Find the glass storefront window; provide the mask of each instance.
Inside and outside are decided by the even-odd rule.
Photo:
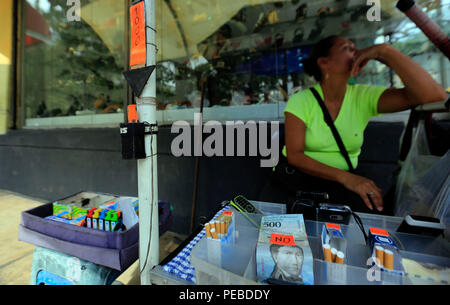
[[[364,1],[289,1],[247,0],[225,1],[218,0],[202,1],[157,0],[157,38],[159,49],[158,56],[157,87],[158,109],[166,110],[198,108],[200,104],[200,77],[208,76],[203,107],[215,109],[218,117],[227,110],[217,108],[229,107],[238,109],[235,113],[248,112],[248,118],[268,117],[260,113],[269,110],[269,116],[282,119],[282,109],[291,94],[312,85],[315,81],[303,73],[301,60],[307,57],[311,46],[317,41],[330,35],[341,35],[353,41],[359,49],[378,43],[390,43],[415,59],[439,81],[448,87],[448,66],[443,68],[441,64],[444,57],[409,19],[395,7],[396,1],[381,1],[381,21],[368,21],[367,12],[371,6]],[[401,86],[400,80],[388,67],[372,60],[354,82],[390,86]],[[448,0],[436,2],[430,5],[429,1],[416,1],[418,5],[423,5],[430,17],[448,32]],[[249,105],[262,107],[246,109]]]
[[[156,88],[158,105],[157,120],[162,123],[170,123],[176,120],[193,120],[193,113],[199,111],[202,87],[202,78],[206,76],[204,103],[204,119],[224,120],[253,119],[283,119],[283,111],[288,99],[293,93],[311,86],[315,81],[303,72],[302,62],[308,55],[312,45],[319,40],[330,35],[340,35],[352,40],[359,49],[378,43],[390,43],[417,61],[445,87],[449,86],[449,64],[445,58],[407,17],[395,7],[397,1],[380,1],[380,21],[368,21],[367,13],[371,5],[363,1],[245,0],[155,0],[156,9],[157,51]],[[23,94],[26,110],[26,118],[36,118],[122,112],[126,97],[126,84],[122,74],[127,64],[126,34],[128,14],[126,7],[127,0],[81,0],[81,21],[68,23],[66,15],[68,7],[65,0],[26,0],[26,45],[24,55]],[[394,72],[382,64],[372,60],[353,82],[398,87],[403,85]],[[450,32],[449,25],[450,0],[430,1],[416,1],[445,32]]]
[[[70,8],[66,0],[26,0],[25,5],[25,39],[23,73],[23,98],[26,118],[39,118],[63,116],[77,116],[89,114],[116,113],[122,111],[124,99],[125,82],[121,74],[124,69],[124,55],[126,50],[124,45],[125,5],[123,1],[111,0],[81,0],[81,21],[68,21],[67,12]]]
[[[157,43],[159,50],[157,57],[157,88],[158,110],[169,110],[170,114],[175,110],[183,110],[188,120],[200,105],[201,95],[201,78],[206,77],[204,102],[205,112],[212,119],[238,118],[257,119],[257,118],[276,119],[280,118],[280,107],[287,102],[290,93],[296,87],[309,85],[311,81],[303,72],[302,59],[306,58],[312,41],[304,37],[302,24],[298,23],[306,12],[299,1],[246,0],[224,1],[219,0],[201,1],[156,0],[157,6]],[[310,37],[316,37],[313,32]]]

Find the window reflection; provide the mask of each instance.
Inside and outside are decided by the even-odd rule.
[[[241,113],[248,110],[248,118],[283,118],[282,110],[289,96],[314,84],[314,80],[303,73],[302,60],[307,58],[312,44],[328,35],[341,35],[353,41],[359,49],[377,43],[390,43],[417,61],[445,87],[449,86],[450,73],[448,61],[408,19],[395,7],[396,1],[381,1],[381,22],[369,22],[366,15],[369,8],[365,1],[243,0],[155,0],[156,10],[157,70],[156,68],[158,110],[194,109],[200,107],[202,77],[206,77],[204,106],[210,108],[232,107]],[[126,68],[127,47],[124,43],[129,34],[125,32],[127,19],[126,0],[81,0],[81,22],[67,22],[67,0],[25,0],[26,21],[23,79],[23,96],[27,118],[123,112],[126,86],[122,73]],[[369,84],[403,86],[397,76],[386,66],[372,60],[354,82]],[[436,1],[416,1],[445,32],[449,32],[450,0]],[[261,116],[261,111],[274,110]]]
[[[203,76],[207,76],[204,106],[208,107],[229,106],[237,106],[286,102],[292,89],[310,83],[304,75],[301,60],[307,57],[310,47],[300,24],[294,24],[304,20],[306,16],[306,5],[296,1],[241,0],[235,1],[186,1],[184,7],[181,1],[171,0],[160,0],[157,9],[157,24],[159,44],[157,86],[157,94],[159,101],[159,109],[173,109],[199,107],[201,89],[199,80]],[[165,81],[166,76],[170,78],[170,82]]]
[[[369,22],[366,13],[370,7],[365,2],[337,1],[293,1],[247,0],[226,1],[216,0],[204,1],[158,0],[157,7],[158,44],[160,48],[158,55],[157,95],[160,109],[176,109],[199,107],[200,91],[199,78],[208,75],[204,105],[208,107],[229,106],[241,106],[259,104],[284,104],[292,93],[312,85],[314,81],[304,74],[301,61],[308,56],[311,45],[320,39],[335,34],[351,39],[359,49],[378,43],[392,43],[402,51],[416,59],[437,78],[440,72],[434,73],[442,56],[423,35],[395,6],[396,2],[381,1],[381,22]],[[372,60],[354,82],[378,85],[391,85],[400,86],[399,80],[387,66]],[[448,22],[442,22],[443,11],[448,11],[448,1],[416,1],[449,33]],[[408,50],[419,50],[419,44],[429,45],[428,51],[434,54],[425,56],[429,60],[421,60]]]
[[[23,79],[24,86],[23,95],[26,113],[26,118],[64,116],[104,113],[114,113],[122,110],[124,96],[125,84],[121,73],[124,69],[124,2],[114,0],[101,0],[81,1],[81,20],[69,22],[66,13],[69,8],[66,0],[26,0],[25,5],[25,14],[26,22]]]

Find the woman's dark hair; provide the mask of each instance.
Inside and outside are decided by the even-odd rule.
[[[330,50],[334,44],[337,37],[339,36],[333,35],[325,38],[316,43],[312,48],[307,59],[303,61],[303,65],[305,72],[309,75],[314,77],[318,81],[322,81],[322,73],[319,66],[318,67],[317,60],[321,57],[325,57],[329,56]]]

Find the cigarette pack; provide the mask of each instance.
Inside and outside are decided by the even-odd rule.
[[[340,225],[331,223],[325,223],[322,229],[322,233],[321,237],[322,247],[325,251],[328,247],[325,247],[325,244],[329,246],[331,253],[334,248],[336,252],[332,257],[332,262],[341,263],[345,263],[347,254],[347,241],[344,236],[341,229]],[[327,261],[326,257],[324,252],[324,257],[325,261]],[[338,258],[333,257],[339,253]]]
[[[52,203],[52,207],[53,215],[62,218],[69,219],[69,220],[82,218],[86,217],[87,213],[88,213],[88,209],[81,208],[77,206],[74,204],[61,204],[57,201]]]
[[[227,210],[220,215],[213,219],[209,222],[205,224],[206,238],[207,236],[206,245],[206,249],[208,261],[213,263],[217,266],[221,266],[223,261],[227,259],[234,246],[235,240],[235,212]]]
[[[118,201],[115,200],[111,201],[105,204],[99,206],[98,208],[102,209],[115,210],[117,209],[117,202]]]
[[[81,208],[76,206],[74,206],[72,210],[72,212],[71,219],[75,219],[84,218],[87,216],[88,210],[88,209]]]
[[[324,259],[324,260],[330,264],[326,264],[325,274],[327,282],[335,284],[347,284],[347,269],[345,264],[347,261],[347,240],[346,240],[339,224],[329,223],[325,223],[322,228],[321,241]]]
[[[208,239],[212,239],[216,241],[230,243],[234,243],[235,239],[235,214],[231,211],[225,211],[216,218],[205,225],[206,235]]]
[[[74,219],[70,219],[63,217],[62,217],[55,215],[51,215],[44,218],[45,219],[52,220],[54,221],[66,223],[73,225],[79,226],[83,226],[85,222],[85,216]]]
[[[402,258],[397,246],[393,239],[389,235],[389,234],[386,230],[372,227],[369,227],[369,245],[371,252],[371,257],[373,261],[373,264],[377,265],[383,271],[395,273],[400,275],[404,275],[404,270],[403,266],[401,262]]]
[[[53,202],[52,207],[53,215],[63,218],[68,219],[72,219],[72,211],[75,205],[73,204],[60,204],[60,203],[56,201],[57,202]]]

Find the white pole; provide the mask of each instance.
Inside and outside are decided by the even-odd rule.
[[[147,158],[138,160],[138,186],[139,208],[139,242],[140,276],[142,285],[151,285],[150,270],[159,263],[159,228],[158,205],[157,161],[156,153],[157,149],[156,134],[145,135],[145,147]],[[147,122],[151,124],[156,124],[156,71],[154,71],[150,77],[140,97],[136,98],[138,116],[139,122]],[[155,0],[144,0],[145,7],[146,25],[146,39],[147,43],[146,66],[156,65],[156,32],[152,29],[156,28]]]

